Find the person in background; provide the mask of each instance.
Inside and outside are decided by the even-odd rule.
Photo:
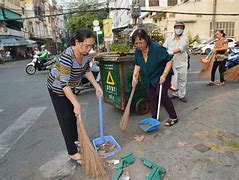
[[[218,67],[219,67],[220,81],[220,82],[215,85],[222,86],[224,86],[225,85],[224,80],[224,73],[226,70],[225,66],[227,55],[228,43],[226,37],[225,39],[225,34],[223,30],[217,30],[215,33],[215,37],[217,40],[215,43],[213,51],[214,54],[215,52],[215,61],[213,62],[213,66],[211,72],[211,81],[210,81],[206,84],[209,86],[214,86],[215,84],[215,73]]]
[[[172,80],[172,84],[175,90],[176,89],[178,90],[173,91],[173,94],[171,98],[174,99],[178,98],[179,100],[183,102],[187,102],[187,99],[185,98],[186,92],[187,75],[188,67],[188,50],[189,42],[187,37],[183,35],[183,34],[185,27],[184,22],[180,21],[176,21],[174,25],[174,34],[168,37],[165,41],[163,45],[168,51],[169,53],[174,55],[173,60],[173,68],[174,74]]]
[[[173,73],[172,66],[172,59],[173,55],[168,54],[167,50],[162,46],[152,41],[147,33],[142,29],[138,29],[133,32],[132,38],[132,42],[136,48],[135,53],[135,64],[133,73],[132,86],[135,87],[138,82],[139,74],[140,70],[142,70],[144,77],[147,82],[147,94],[149,102],[150,110],[152,117],[156,119],[157,115],[158,100],[159,92],[159,87],[162,83],[162,91],[161,102],[165,108],[169,115],[168,119],[165,123],[166,126],[171,126],[177,123],[178,121],[177,115],[175,111],[174,106],[171,100],[168,95],[168,90],[170,86],[171,78]]]
[[[41,53],[37,47],[35,48],[34,49],[34,55],[40,55]]]
[[[90,29],[86,28],[82,28],[77,31],[73,37],[72,44],[60,55],[55,67],[51,69],[47,81],[47,86],[62,132],[65,142],[68,153],[70,157],[70,161],[77,163],[80,163],[81,157],[76,145],[75,142],[78,141],[77,124],[77,117],[81,117],[81,107],[80,103],[76,97],[75,93],[75,88],[80,82],[83,75],[91,82],[94,87],[96,91],[96,96],[98,97],[103,95],[102,89],[96,81],[90,69],[90,61],[91,59],[89,53],[93,46],[95,42],[94,33]]]

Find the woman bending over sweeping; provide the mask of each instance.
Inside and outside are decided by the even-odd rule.
[[[172,65],[172,59],[173,55],[168,54],[167,50],[162,46],[155,42],[151,41],[149,35],[142,29],[137,29],[132,36],[132,42],[136,48],[135,55],[135,65],[133,75],[132,86],[136,86],[138,82],[139,73],[141,69],[147,82],[147,94],[149,102],[150,109],[152,117],[156,119],[157,114],[157,110],[159,91],[159,84],[162,84],[162,103],[169,115],[169,117],[164,126],[172,126],[178,122],[177,116],[172,102],[168,95],[168,90],[171,84],[171,78],[173,74]]]
[[[71,161],[75,163],[79,163],[81,158],[80,154],[75,143],[78,139],[77,126],[77,116],[81,116],[81,106],[74,93],[74,89],[79,83],[83,75],[91,82],[94,87],[96,91],[97,98],[103,94],[102,90],[99,85],[96,81],[93,75],[90,70],[90,59],[89,52],[94,45],[95,41],[94,35],[92,31],[86,28],[80,28],[75,34],[71,42],[72,43],[70,47],[66,48],[64,52],[60,56],[57,62],[55,67],[50,71],[47,81],[47,85],[52,102],[57,116],[58,120],[65,142],[68,153]]]

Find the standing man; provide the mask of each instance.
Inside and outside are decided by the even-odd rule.
[[[188,38],[183,35],[183,34],[185,27],[184,22],[180,21],[176,21],[175,25],[174,26],[174,35],[168,37],[163,45],[168,51],[169,53],[174,55],[173,60],[173,66],[174,74],[172,78],[172,84],[175,89],[178,91],[174,91],[173,94],[172,99],[176,99],[177,97],[180,101],[185,102],[187,102],[187,99],[185,98],[186,92],[187,73],[188,63],[188,47],[189,45]]]

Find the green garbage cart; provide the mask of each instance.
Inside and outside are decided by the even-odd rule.
[[[134,67],[134,54],[128,54],[108,53],[104,53],[95,58],[99,62],[101,77],[102,86],[104,95],[104,102],[110,104],[119,109],[124,110],[127,104],[128,99],[132,88],[132,78]],[[142,115],[148,113],[149,107],[146,95],[146,89],[147,85],[141,73],[139,79],[139,80],[131,105],[131,109],[133,108],[137,113]]]

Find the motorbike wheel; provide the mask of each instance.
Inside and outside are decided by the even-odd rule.
[[[32,65],[28,65],[26,68],[26,73],[30,75],[31,75],[35,74],[36,70],[36,68]]]

